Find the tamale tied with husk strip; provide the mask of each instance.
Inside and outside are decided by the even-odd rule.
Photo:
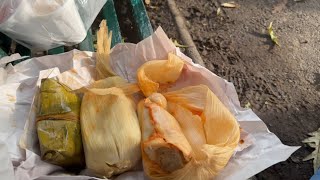
[[[80,116],[81,128],[87,169],[99,177],[108,178],[130,170],[138,164],[141,158],[141,152],[140,148],[141,138],[141,133],[136,112],[136,106],[133,100],[132,94],[141,90],[136,84],[130,84],[124,79],[114,73],[110,65],[110,51],[112,34],[108,30],[105,20],[101,22],[99,31],[97,33],[97,57],[96,64],[97,80],[88,87],[84,88],[85,92],[82,100],[82,104]]]
[[[198,84],[181,88],[177,90],[171,91],[166,88],[179,79],[185,65],[183,60],[175,54],[169,53],[167,60],[152,60],[147,62],[140,67],[137,72],[138,85],[146,98],[139,102],[137,110],[142,133],[141,147],[144,171],[149,178],[153,180],[164,180],[168,179],[173,180],[207,180],[212,179],[219,174],[227,164],[234,152],[240,139],[240,128],[235,118],[208,86],[202,84]]]
[[[84,95],[83,97],[81,111],[81,127],[87,168],[97,176],[110,178],[114,175],[118,175],[135,167],[139,162],[141,158],[140,144],[141,142],[141,133],[136,112],[136,108],[133,100],[130,91],[134,92],[135,88],[127,83],[125,80],[118,76],[114,76],[102,80],[96,81]],[[129,91],[129,95],[125,94]]]
[[[80,167],[84,167],[84,159],[80,125],[80,113],[81,99],[74,93],[68,91],[67,87],[62,85],[54,79],[43,79],[41,83],[39,98],[39,103],[38,105],[39,109],[37,117],[37,122],[36,124],[40,147],[41,157],[44,161],[67,168]]]

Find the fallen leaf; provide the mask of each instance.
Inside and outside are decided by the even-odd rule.
[[[233,0],[232,2],[222,3],[221,6],[225,8],[234,8],[239,7],[238,3],[237,5]]]
[[[217,10],[217,16],[220,16],[221,14],[221,10],[220,6]]]
[[[150,5],[148,7],[151,9],[157,9],[159,7]]]
[[[12,95],[8,94],[7,93],[8,101],[11,102],[16,102],[16,97]]]
[[[250,107],[251,109],[251,103],[249,102],[245,104],[245,108],[249,109]]]
[[[274,22],[271,22],[268,27],[268,32],[271,39],[276,45],[280,46],[278,40],[278,39],[273,30],[273,25],[272,27],[273,23]]]
[[[149,5],[151,0],[145,0],[145,4]]]
[[[179,43],[178,42],[175,38],[174,41],[171,37],[170,39],[174,44],[175,46],[181,48],[186,48],[190,46],[183,45]]]
[[[128,41],[128,38],[126,37],[122,37],[121,39],[121,43],[124,43]]]
[[[311,147],[316,149],[313,152],[303,159],[303,161],[305,161],[313,159],[314,171],[315,173],[320,167],[320,128],[316,131],[308,134],[312,137],[310,137],[302,141],[302,142],[307,144]]]

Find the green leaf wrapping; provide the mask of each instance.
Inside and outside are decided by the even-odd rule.
[[[39,109],[37,119],[37,131],[39,140],[41,156],[42,160],[57,165],[65,167],[80,167],[84,165],[84,159],[80,125],[79,116],[81,103],[81,99],[75,94],[66,90],[66,88],[53,79],[43,79],[40,89],[40,96],[38,105]]]

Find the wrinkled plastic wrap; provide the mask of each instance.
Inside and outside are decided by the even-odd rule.
[[[63,45],[73,45],[82,42],[85,38],[88,30],[99,12],[107,0],[0,0],[0,31],[4,33],[11,38],[30,49],[37,50],[46,50]]]
[[[4,141],[8,149],[11,160],[19,163],[14,163],[15,169],[15,178],[26,180],[34,179],[43,180],[71,179],[76,180],[96,179],[83,172],[77,175],[70,175],[57,166],[41,161],[35,126],[35,122],[33,102],[35,93],[38,86],[38,79],[58,76],[59,82],[64,82],[69,85],[71,89],[77,89],[90,84],[95,78],[95,54],[75,50],[67,53],[53,56],[46,56],[25,61],[13,67],[8,65],[5,69],[7,75],[0,87],[0,114],[6,116],[0,116],[0,140]],[[200,84],[207,85],[210,89],[229,110],[236,118],[242,128],[247,131],[252,138],[246,138],[244,142],[252,140],[252,143],[239,149],[231,158],[227,165],[219,174],[216,179],[231,180],[246,179],[256,174],[270,166],[286,159],[300,147],[292,147],[282,144],[278,137],[270,131],[264,123],[252,110],[241,108],[236,91],[233,85],[205,68],[193,63],[190,59],[180,52],[168,38],[160,27],[152,36],[137,44],[132,44],[126,43],[117,45],[112,49],[110,62],[111,66],[115,73],[130,82],[136,82],[136,73],[138,68],[143,64],[148,61],[156,59],[166,59],[169,52],[173,52],[182,58],[185,62],[185,68],[174,86],[170,87],[169,91],[178,90],[184,87]],[[135,180],[146,179],[141,168],[137,167],[134,171],[124,173],[114,179],[118,180]],[[73,84],[69,83],[71,77],[74,77]],[[6,175],[0,173],[0,179]],[[0,148],[0,153],[7,153]]]

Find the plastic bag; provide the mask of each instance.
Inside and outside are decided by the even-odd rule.
[[[82,42],[85,38],[88,30],[99,12],[107,0],[96,0],[92,1],[84,0],[0,0],[0,31],[28,48],[34,50],[48,50],[63,45],[73,45]]]

